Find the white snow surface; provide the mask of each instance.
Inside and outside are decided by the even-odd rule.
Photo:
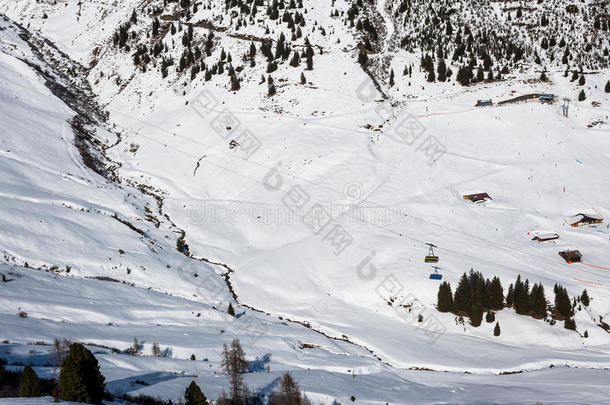
[[[0,20],[0,248],[7,262],[0,269],[11,281],[0,286],[0,337],[14,343],[0,346],[9,361],[37,362],[39,373],[53,373],[24,344],[59,337],[124,349],[136,335],[145,342],[145,353],[154,340],[172,349],[172,358],[132,357],[93,346],[111,390],[178,399],[193,378],[212,399],[229,383],[219,368],[220,346],[239,336],[250,359],[270,354],[271,374],[263,370],[246,375],[252,390],[267,393],[288,369],[314,402],[348,402],[351,395],[366,403],[607,403],[610,335],[596,324],[610,315],[610,155],[610,95],[602,91],[610,72],[587,75],[587,101],[577,102],[578,86],[562,76],[563,71],[549,72],[550,83],[539,83],[533,71],[495,83],[464,87],[451,83],[427,84],[422,72],[412,78],[397,77],[390,101],[383,101],[348,49],[356,43],[341,22],[328,19],[330,3],[312,0],[308,20],[324,20],[336,30],[328,39],[312,33],[310,39],[326,48],[306,74],[309,86],[298,85],[300,71],[282,65],[274,75],[279,93],[273,98],[266,97],[266,86],[245,80],[239,92],[228,92],[226,79],[196,80],[185,87],[173,71],[165,81],[156,70],[135,73],[130,55],[113,53],[107,39],[141,1],[47,2],[0,0],[0,12],[48,38],[73,59],[91,67],[87,78],[99,102],[110,114],[108,128],[99,127],[98,136],[112,146],[106,152],[119,166],[120,185],[103,178],[82,164],[68,120],[75,114],[44,86],[44,81],[24,60],[44,66],[9,22]],[[550,300],[555,282],[564,285],[572,297],[587,289],[592,305],[576,313],[577,332],[504,309],[495,314],[503,333],[494,338],[493,323],[474,328],[434,309],[439,281],[430,280],[426,243],[435,243],[442,275],[455,288],[461,274],[473,268],[487,277],[500,276],[505,290],[518,276],[543,285]],[[559,96],[554,105],[535,102],[474,108],[477,99],[502,100],[529,93],[552,93]],[[317,234],[306,219],[318,203],[333,220]],[[604,223],[572,229],[564,219],[578,213],[599,215]],[[242,141],[245,129],[262,143],[250,157],[244,145],[231,149],[230,140]],[[340,225],[351,242],[338,254],[327,233]],[[129,185],[138,183],[161,191],[164,216],[156,215],[156,200]],[[250,44],[227,35],[220,40],[236,59]],[[219,265],[186,258],[175,249],[182,228],[192,255]],[[581,251],[584,264],[567,264],[557,253],[570,248]],[[432,163],[423,146],[435,139],[447,151]],[[392,62],[396,72],[416,57],[397,50]],[[543,244],[530,240],[535,232],[560,234],[559,240]],[[486,191],[493,200],[474,205],[461,196]],[[220,275],[226,272],[229,267],[231,284],[242,306],[237,305]],[[562,98],[571,98],[569,118],[561,115]],[[236,320],[225,313],[230,301],[242,316]],[[243,73],[256,78],[265,72],[262,58],[255,72]],[[235,120],[229,129],[217,123],[229,114]],[[144,231],[140,234],[113,218],[113,214]],[[289,208],[298,196],[307,198],[302,208]],[[151,383],[145,387],[134,385],[135,378]],[[85,279],[106,276],[121,282]],[[17,311],[27,311],[28,319],[16,317]],[[43,358],[48,346],[35,347]],[[323,335],[287,319],[303,322]],[[421,131],[404,126],[416,121]],[[146,218],[151,211],[160,224]],[[413,312],[399,306],[412,303]],[[416,322],[421,311],[425,322]]]

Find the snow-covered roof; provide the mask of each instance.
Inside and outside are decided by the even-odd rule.
[[[580,221],[587,218],[590,219],[599,220],[603,220],[603,217],[593,214],[586,214],[580,213],[575,215],[574,215],[569,218],[570,222],[573,223]]]
[[[558,239],[559,237],[559,235],[555,233],[539,233],[541,234],[536,234],[533,239],[533,240],[537,240],[542,241]]]

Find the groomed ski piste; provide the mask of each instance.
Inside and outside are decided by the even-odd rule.
[[[610,336],[599,324],[610,319],[610,177],[609,94],[602,91],[609,72],[587,75],[586,101],[577,101],[579,87],[563,77],[562,69],[547,72],[549,82],[536,81],[540,73],[532,69],[499,82],[463,87],[453,82],[430,85],[423,76],[400,77],[385,100],[346,48],[354,45],[342,23],[328,19],[330,5],[315,1],[309,18],[331,24],[342,43],[327,39],[325,52],[315,57],[315,70],[305,72],[311,85],[297,85],[299,72],[281,68],[275,75],[278,93],[270,99],[257,79],[265,70],[248,72],[239,92],[228,92],[225,81],[193,82],[184,87],[181,79],[163,80],[155,70],[135,73],[129,54],[113,54],[103,41],[138,2],[46,5],[48,18],[41,19],[35,1],[0,1],[0,77],[0,182],[0,250],[5,258],[0,270],[10,280],[0,286],[0,340],[0,356],[15,364],[33,364],[40,377],[55,376],[50,343],[57,337],[83,342],[97,355],[110,392],[150,395],[177,401],[193,379],[212,400],[229,384],[220,366],[221,345],[239,337],[253,368],[244,378],[253,392],[269,394],[288,370],[314,403],[351,402],[370,404],[453,403],[606,403],[609,395]],[[505,291],[518,276],[543,285],[550,300],[555,282],[565,286],[572,298],[587,288],[592,304],[575,314],[576,331],[518,314],[510,307],[495,313],[503,333],[494,337],[492,322],[473,327],[435,309],[439,281],[429,279],[428,243],[434,243],[443,279],[455,288],[462,274],[472,268],[487,277],[499,276]],[[98,62],[79,77],[109,117],[89,122],[112,176],[103,177],[84,163],[72,123],[76,112],[49,89],[45,80],[70,85],[70,77],[60,77],[72,59],[87,67],[95,48]],[[148,355],[153,340],[170,349],[167,357],[130,356],[110,350],[127,348],[137,336]],[[532,93],[557,95],[554,103],[531,101],[501,105],[496,102]],[[581,212],[602,217],[603,223],[582,227],[570,227],[569,218]],[[221,43],[237,57],[250,44],[227,35]],[[392,61],[397,72],[417,57],[398,50]],[[557,252],[579,250],[584,262],[568,264]],[[487,192],[492,199],[476,205],[462,196]],[[0,399],[0,404],[44,404],[44,400]],[[546,244],[531,240],[533,235],[553,233],[560,237]],[[475,107],[476,101],[493,99],[493,107]],[[563,98],[571,99],[567,118],[562,113]],[[225,313],[229,302],[236,308],[237,319]]]

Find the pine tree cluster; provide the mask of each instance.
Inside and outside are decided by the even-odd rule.
[[[437,309],[441,312],[450,312],[460,316],[468,316],[472,325],[476,327],[481,324],[484,312],[486,323],[493,323],[495,319],[495,312],[505,307],[514,308],[517,314],[531,316],[537,319],[547,318],[549,311],[554,319],[566,320],[565,327],[572,330],[576,329],[575,321],[572,319],[577,300],[571,301],[566,289],[555,283],[554,290],[555,296],[554,307],[550,307],[546,298],[544,287],[541,283],[535,283],[531,288],[528,278],[524,282],[519,274],[514,284],[509,285],[506,297],[504,297],[502,284],[497,276],[490,280],[484,278],[482,274],[471,269],[469,273],[463,274],[453,295],[450,282],[445,281],[440,284],[437,296]],[[585,289],[578,298],[579,302],[586,307],[590,305],[590,297]]]
[[[476,327],[480,325],[482,321],[483,313],[488,310],[487,322],[494,322],[489,320],[489,312],[495,310],[501,310],[504,306],[504,295],[502,286],[500,280],[497,276],[492,279],[485,279],[482,274],[471,269],[469,273],[463,274],[453,295],[449,282],[443,282],[439,287],[437,298],[437,307],[440,312],[452,312],[458,315],[466,315],[470,317],[471,324]]]

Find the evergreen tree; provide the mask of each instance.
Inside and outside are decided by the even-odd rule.
[[[233,72],[230,78],[231,87],[231,91],[236,91],[240,90],[240,84],[239,80],[236,75],[235,72]],[[232,307],[230,307],[230,310],[232,310]],[[234,316],[234,312],[232,315]],[[231,312],[228,313],[231,314]]]
[[[459,282],[454,295],[454,303],[456,311],[461,311],[466,313],[470,313],[472,303],[471,299],[472,293],[470,282],[466,273],[464,273]]]
[[[470,314],[470,319],[472,326],[477,327],[481,325],[483,314],[483,310],[481,305],[480,302],[475,302],[472,306]]]
[[[69,354],[62,363],[59,378],[59,398],[66,401],[85,402],[95,404],[101,404],[105,390],[105,381],[104,376],[100,373],[98,361],[89,350],[79,343],[74,343],[70,345],[70,350]]]
[[[293,67],[298,67],[300,64],[300,59],[298,51],[295,50],[293,53],[293,56],[290,62],[290,65]]]
[[[394,73],[393,69],[391,69],[389,79],[389,86],[392,87],[393,87],[395,83],[394,80]]]
[[[207,399],[197,384],[193,380],[187,388],[186,388],[184,396],[186,403],[185,405],[208,405],[209,403]]]
[[[471,79],[472,79],[473,75],[472,69],[471,69],[467,66],[461,66],[458,72],[456,80],[462,85],[465,86],[469,84]]]
[[[268,76],[268,81],[267,79],[268,85],[268,96],[271,97],[275,95],[276,93],[276,88],[274,84],[274,82],[271,76]]]
[[[454,310],[454,306],[453,297],[450,284],[445,281],[440,284],[439,289],[437,296],[437,309],[441,312],[451,312]]]
[[[230,302],[228,308],[227,313],[232,316],[235,316],[235,312],[233,307],[231,303]]]
[[[495,313],[492,311],[488,311],[486,315],[486,322],[489,323],[493,323],[495,320]]]
[[[422,55],[421,62],[421,66],[423,70],[427,72],[434,71],[434,65],[432,57],[428,54],[424,55]]]
[[[585,101],[586,99],[586,95],[584,91],[585,90],[581,90],[578,96],[578,100],[581,101]]]
[[[440,58],[438,63],[437,65],[438,81],[443,82],[445,82],[447,78],[447,69],[446,64],[443,58]]]
[[[273,61],[269,61],[267,67],[266,72],[269,73],[271,73],[277,70],[277,64]]]
[[[578,84],[580,85],[578,86],[583,86],[585,83],[585,78],[583,73],[581,73]]]
[[[542,318],[546,316],[547,303],[544,291],[544,288],[542,284],[535,284],[530,295],[530,303],[531,309],[534,313],[536,317]]]
[[[492,280],[489,292],[491,299],[491,308],[497,310],[501,310],[504,306],[504,299],[503,288],[500,281],[499,277],[495,276]]]
[[[491,280],[487,279],[486,279],[484,284],[481,288],[481,303],[483,307],[488,309],[492,308],[492,304],[491,284],[492,284]]]
[[[558,312],[563,316],[568,317],[572,315],[572,308],[569,296],[566,289],[561,286],[557,286],[555,297],[555,307]]]
[[[306,78],[303,71],[302,73],[301,71],[300,82],[300,83],[304,85],[305,83],[306,85]]]
[[[590,299],[588,295],[586,288],[581,295],[581,300],[582,304],[586,307],[588,307],[590,303]]]
[[[546,77],[546,72],[543,70],[540,76],[540,80],[543,81],[543,82],[548,80],[547,75]]]
[[[193,354],[191,354],[190,359],[190,360],[195,361],[196,360],[196,356]]]
[[[160,23],[157,17],[154,18],[152,25],[152,34],[153,36],[157,36],[159,31]]]
[[[19,397],[38,397],[41,395],[38,378],[35,372],[30,365],[24,367],[19,388]]]
[[[570,318],[566,318],[564,322],[564,328],[567,329],[572,330],[576,330],[576,324],[574,319]]]
[[[311,46],[312,45],[307,45],[306,50],[306,60],[307,70],[312,70],[313,68],[313,58],[314,52]]]
[[[522,315],[526,314],[530,311],[529,304],[529,282],[527,279],[525,284],[521,281],[520,274],[515,282],[514,291],[514,296],[513,298],[514,302],[514,306],[517,313]]]
[[[469,280],[471,287],[471,302],[473,303],[478,302],[482,304],[486,295],[486,287],[485,280],[483,276],[480,272],[476,272],[471,268],[469,275]]]
[[[7,279],[5,275],[3,273],[2,276],[2,282],[5,283],[7,282]]]
[[[496,324],[494,328],[494,336],[500,336],[501,331],[500,329],[499,322],[496,322]]]
[[[608,80],[605,86],[605,91],[606,93],[610,93],[610,80]]]

